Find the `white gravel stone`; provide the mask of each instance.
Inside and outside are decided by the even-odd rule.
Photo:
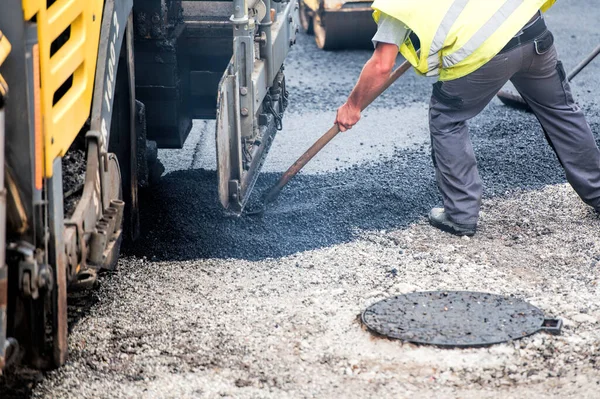
[[[455,237],[434,230],[423,221],[406,229],[386,231],[385,235],[404,241],[408,253],[417,251],[429,256],[406,261],[396,248],[363,239],[333,247],[296,254],[292,257],[253,262],[233,260],[143,263],[133,258],[121,260],[119,273],[106,277],[98,294],[100,301],[73,327],[70,362],[62,369],[49,375],[35,391],[34,398],[217,397],[222,395],[239,398],[336,397],[359,398],[372,396],[375,382],[380,397],[399,397],[410,389],[415,397],[428,397],[432,391],[441,397],[482,398],[491,397],[522,398],[551,390],[566,397],[594,397],[600,377],[600,332],[594,326],[600,313],[600,303],[595,286],[599,271],[587,261],[600,254],[600,242],[588,238],[600,229],[600,219],[586,216],[583,205],[568,186],[560,185],[503,199],[484,200],[487,219],[482,232],[464,245],[458,245]],[[357,322],[357,315],[369,304],[388,295],[422,289],[438,289],[442,286],[526,297],[548,315],[569,318],[561,337],[540,333],[516,342],[480,349],[446,350],[405,344],[372,336]],[[527,213],[531,225],[544,222],[558,233],[540,238],[525,227],[518,248],[504,246],[502,236],[489,240],[485,232],[509,230],[505,221]],[[541,261],[541,254],[561,253],[562,262]],[[502,266],[482,267],[483,256],[500,260]],[[378,261],[360,264],[361,253],[368,256],[376,251]],[[144,285],[144,289],[131,291],[132,280]],[[564,206],[559,209],[548,206],[559,198]],[[530,211],[534,207],[549,210],[539,216]],[[220,272],[211,274],[196,272],[201,268]],[[448,263],[431,262],[442,255]],[[398,270],[396,278],[390,275],[391,265]],[[314,266],[309,269],[296,267],[297,263]],[[461,260],[456,266],[448,267],[456,258]],[[240,281],[239,269],[243,269],[244,283]]]

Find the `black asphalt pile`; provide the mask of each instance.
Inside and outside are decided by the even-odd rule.
[[[74,210],[79,198],[78,194],[82,190],[85,180],[86,162],[84,150],[73,149],[68,151],[62,159],[63,185],[63,192],[66,198],[64,209],[65,216],[69,217]]]
[[[351,240],[358,231],[401,228],[421,218],[434,206],[442,204],[435,185],[429,145],[396,150],[392,157],[354,166],[347,169],[315,175],[298,175],[283,191],[276,202],[270,205],[263,217],[225,218],[217,199],[216,172],[201,169],[177,171],[166,175],[157,188],[142,197],[142,219],[146,235],[127,253],[159,260],[179,260],[217,257],[256,260],[279,257],[302,251],[320,248]],[[564,174],[535,117],[531,114],[508,108],[495,99],[482,114],[470,122],[472,138],[485,186],[484,195],[489,198],[521,190],[530,190],[565,181]],[[370,55],[370,51],[322,52],[312,44],[312,38],[301,34],[299,38],[299,49],[291,54],[286,69],[290,94],[289,114],[305,114],[309,127],[311,114],[334,114],[337,107],[343,103],[363,65]],[[432,81],[408,72],[371,106],[402,114],[404,108],[416,102],[428,102]],[[598,107],[589,89],[574,82],[576,94],[583,96],[585,111],[595,133],[600,134]],[[280,173],[262,173],[248,208],[259,209],[261,195],[278,180]],[[398,126],[399,141],[410,125]],[[285,140],[285,117],[284,130],[278,140]],[[296,160],[290,157],[289,165]]]
[[[156,188],[142,197],[142,217],[144,236],[128,253],[158,260],[177,260],[207,258],[238,258],[252,260],[279,257],[302,251],[320,248],[351,240],[358,231],[396,229],[407,225],[426,215],[430,208],[440,204],[428,145],[412,150],[397,151],[392,159],[355,166],[343,171],[313,175],[300,175],[285,188],[276,202],[270,205],[262,217],[247,216],[225,218],[218,202],[216,175],[215,171],[197,170],[178,171],[165,176]],[[472,124],[472,135],[481,175],[484,181],[486,197],[502,195],[519,190],[538,189],[546,185],[565,182],[563,171],[537,123],[532,115],[497,106],[483,118]],[[267,173],[261,175],[248,208],[259,208],[261,194],[277,181],[279,174]],[[600,127],[596,124],[592,129],[600,133]]]

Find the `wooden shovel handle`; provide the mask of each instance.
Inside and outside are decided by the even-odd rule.
[[[281,190],[307,163],[340,132],[339,126],[335,124],[321,137],[301,156],[294,163],[282,176],[276,185],[271,188],[264,200],[265,204],[269,203],[275,199]],[[395,70],[392,73],[381,89],[377,92],[372,97],[361,111],[369,105],[394,83],[402,75],[411,68],[411,64],[407,61],[406,61]]]

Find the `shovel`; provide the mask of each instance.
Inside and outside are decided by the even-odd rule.
[[[505,91],[500,91],[497,95],[500,100],[506,105],[510,107],[519,109],[527,111],[531,111],[530,107],[521,96]],[[582,61],[568,74],[567,79],[570,83],[573,78],[574,78],[592,61],[600,54],[600,45],[594,49],[592,53],[590,54]]]
[[[304,153],[282,176],[278,181],[263,197],[263,208],[257,211],[247,213],[248,215],[263,214],[265,207],[276,199],[281,191],[293,177],[297,175],[302,168],[340,132],[339,126],[335,124]],[[363,110],[375,100],[401,76],[412,67],[408,61],[406,61],[395,70],[394,70],[382,88],[368,101]]]

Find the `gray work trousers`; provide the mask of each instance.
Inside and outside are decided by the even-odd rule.
[[[438,186],[443,198],[444,207],[449,219],[456,223],[472,225],[477,223],[483,188],[468,130],[467,121],[479,114],[509,79],[532,109],[542,126],[549,141],[566,173],[567,180],[584,202],[600,211],[600,153],[588,124],[581,110],[574,101],[562,64],[558,59],[551,34],[546,32],[543,44],[530,42],[498,55],[478,70],[462,78],[435,84],[431,100],[429,116],[433,158]]]

